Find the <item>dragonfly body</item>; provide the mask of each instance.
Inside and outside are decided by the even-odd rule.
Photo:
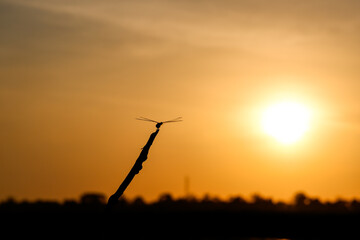
[[[180,117],[170,120],[162,122],[160,122],[150,119],[142,117],[140,117],[135,119],[145,121],[147,121],[156,123],[156,128],[158,129],[165,123],[178,122],[182,121],[182,117]]]
[[[159,129],[163,123],[164,122],[160,122],[156,124],[156,128],[158,128]]]

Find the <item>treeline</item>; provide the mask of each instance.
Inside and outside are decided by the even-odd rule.
[[[191,196],[179,198],[174,198],[171,194],[167,193],[161,194],[156,201],[150,202],[146,202],[141,196],[130,200],[125,197],[120,198],[118,204],[111,211],[129,212],[127,211],[214,211],[259,212],[310,213],[360,213],[360,200],[355,199],[351,200],[347,200],[339,199],[335,201],[321,201],[320,199],[307,196],[305,193],[300,192],[294,195],[293,201],[287,203],[280,201],[276,202],[270,198],[263,197],[257,194],[253,195],[251,199],[247,200],[240,196],[232,197],[226,200],[206,195],[201,198],[196,198]],[[101,193],[85,193],[77,200],[66,200],[62,202],[40,200],[31,202],[27,201],[16,201],[12,197],[0,202],[0,212],[20,212],[100,212],[104,211],[106,207],[107,197]]]
[[[11,198],[0,202],[0,226],[5,232],[0,233],[0,239],[6,233],[12,235],[12,239],[20,239],[34,237],[34,239],[134,239],[172,239],[176,240],[191,239],[201,240],[206,239],[214,240],[225,239],[284,238],[293,240],[324,239],[360,239],[358,228],[360,224],[360,200],[350,200],[323,201],[310,197],[303,193],[296,193],[291,202],[276,202],[270,198],[254,195],[249,201],[239,196],[225,200],[207,195],[201,198],[190,197],[175,198],[170,194],[162,194],[156,201],[146,202],[143,198],[139,197],[130,200],[125,197],[121,198],[116,206],[110,209],[106,207],[107,197],[100,193],[85,193],[77,200],[66,200],[62,202],[50,201],[17,201]]]

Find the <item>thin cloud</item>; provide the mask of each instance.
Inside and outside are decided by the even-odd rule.
[[[189,44],[200,47],[228,47],[244,49],[248,48],[256,52],[263,51],[271,45],[276,47],[277,44],[293,46],[300,43],[317,42],[330,35],[337,36],[353,34],[355,29],[360,22],[360,18],[355,10],[360,4],[353,0],[348,0],[344,2],[317,0],[310,4],[302,2],[291,2],[282,0],[270,1],[259,0],[253,1],[213,1],[201,2],[185,1],[180,3],[176,1],[114,1],[101,1],[101,5],[98,1],[33,1],[15,0],[18,4],[52,12],[70,15],[107,25],[114,29],[121,28],[145,36],[160,39],[174,43]]]

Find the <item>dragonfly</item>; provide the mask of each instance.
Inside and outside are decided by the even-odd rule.
[[[140,118],[135,118],[138,120],[152,122],[156,123],[156,128],[159,129],[162,125],[163,124],[167,123],[180,122],[182,121],[182,117],[178,117],[174,119],[166,121],[161,122],[157,121],[147,118],[143,117],[138,117]]]

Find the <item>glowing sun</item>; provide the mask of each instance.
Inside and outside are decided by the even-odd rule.
[[[269,107],[263,112],[262,119],[262,126],[264,131],[269,135],[273,137],[280,142],[284,144],[291,144],[299,140],[309,128],[310,118],[310,110],[305,106],[301,104],[294,102],[280,102]]]

